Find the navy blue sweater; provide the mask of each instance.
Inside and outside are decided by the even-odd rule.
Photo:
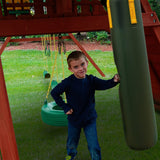
[[[115,85],[119,83],[114,82],[113,78],[109,80],[103,80],[96,77],[92,75],[86,75],[85,79],[80,79],[76,78],[72,73],[72,75],[67,78],[66,78],[54,88],[51,92],[51,94],[58,106],[62,107],[65,113],[69,111],[71,109],[73,109],[73,113],[70,115],[68,115],[68,119],[70,123],[76,127],[78,127],[83,126],[91,121],[96,119],[97,115],[95,108],[95,90],[105,90],[114,87]],[[61,96],[64,92],[66,93],[67,103],[64,102]]]

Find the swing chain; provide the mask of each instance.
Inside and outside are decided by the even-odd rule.
[[[50,46],[50,42],[48,36],[47,37],[47,38],[45,42],[44,41],[45,51],[45,55],[49,57],[51,55]]]
[[[63,51],[65,55],[66,52],[66,46],[64,42],[64,39],[63,39],[61,34],[59,34],[58,37],[58,51],[60,55],[62,51],[62,45],[63,47]]]

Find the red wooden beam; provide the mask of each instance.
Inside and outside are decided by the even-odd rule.
[[[97,31],[104,30],[109,31],[108,18],[107,14],[103,16],[90,16],[66,17],[46,18],[40,18],[34,19],[36,18],[30,19],[11,19],[13,20],[5,19],[0,19],[0,37],[17,36],[27,35],[31,35],[59,33],[71,33],[78,32]]]
[[[149,62],[151,79],[152,85],[153,96],[154,100],[155,108],[156,109],[160,111],[160,71],[159,73],[160,67],[160,52],[159,48],[160,44],[160,23],[158,18],[155,12],[153,12],[148,1],[149,0],[141,0],[141,4],[143,13],[142,14],[143,20],[147,25],[146,29],[145,30],[145,36],[147,44],[147,49]]]
[[[74,34],[69,33],[69,35],[74,42],[86,56],[88,59],[96,69],[101,75],[101,76],[105,77],[105,75],[97,65],[93,60],[88,54],[82,46],[73,35]]]
[[[41,41],[41,38],[24,38],[20,39],[10,39],[9,43],[10,42],[20,42],[33,41]],[[62,39],[71,39],[70,36],[62,36]],[[55,40],[58,40],[58,37],[55,37]],[[53,37],[51,37],[51,40],[53,40]]]
[[[35,6],[35,16],[24,15],[20,16],[17,18],[10,15],[8,16],[3,16],[0,20],[0,24],[1,28],[0,33],[0,37],[16,36],[27,35],[46,34],[55,33],[68,33],[93,31],[97,31],[104,30],[110,32],[107,13],[103,8],[102,6],[99,6],[100,2],[98,1],[87,1],[75,2],[74,0],[74,6],[72,0],[56,0],[56,8],[55,10],[52,8],[53,12],[57,12],[51,14],[55,16],[55,17],[48,16],[43,13],[42,4],[39,0],[35,0],[34,2]],[[142,14],[144,27],[153,26],[159,25],[157,16],[156,15],[152,10],[147,0],[141,0],[142,8],[144,9],[142,9],[144,13]],[[93,8],[97,8],[93,14],[94,15],[77,16],[72,7],[75,6],[76,3],[83,6],[82,8],[86,6],[82,3],[89,4],[94,4]],[[102,12],[106,12],[102,15],[99,10],[100,10],[101,7]],[[50,5],[52,5],[49,7],[53,7],[52,6],[53,1]],[[24,4],[25,5],[29,5],[28,3]],[[58,15],[60,16],[62,17],[58,17]],[[51,10],[51,8],[48,9]],[[16,4],[19,5],[21,4]],[[80,13],[83,14],[85,13]]]
[[[148,1],[149,0],[141,0],[141,4],[142,8],[146,14],[147,11],[148,12],[153,12]]]
[[[149,27],[160,26],[160,23],[158,18],[155,12],[149,12],[145,13],[142,13],[143,22],[143,26],[145,27]]]
[[[78,32],[97,31],[104,30],[110,32],[109,26],[108,23],[108,18],[107,14],[103,16],[88,16],[68,17],[63,17],[49,18],[25,19],[14,19],[10,20],[2,19],[0,21],[0,37],[16,36],[29,35],[47,34],[58,33],[71,33]],[[152,26],[156,26],[160,25],[157,17],[154,11],[146,13],[142,13],[144,27]]]
[[[12,122],[12,119],[9,104],[6,87],[5,82],[2,65],[1,56],[0,59],[0,146],[2,157],[5,160],[19,160],[18,152],[16,142],[14,130]]]
[[[157,40],[159,43],[160,46],[160,26],[158,27],[154,27],[154,32],[156,36]],[[159,60],[160,62],[160,59]]]
[[[0,56],[1,56],[4,50],[8,43],[11,39],[11,37],[7,37],[5,41],[0,49]]]
[[[156,71],[155,70],[154,65],[153,67],[154,63],[155,62],[153,62],[150,60],[149,59],[150,64],[149,62],[150,66],[150,71],[152,84],[153,96],[154,97],[155,109],[160,110],[160,83],[159,78]]]

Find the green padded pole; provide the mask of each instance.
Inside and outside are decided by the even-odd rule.
[[[156,143],[157,139],[157,130],[155,116],[154,106],[151,85],[149,69],[148,64],[147,54],[144,34],[143,23],[141,15],[141,11],[140,0],[132,0],[131,8],[133,21],[131,23],[130,9],[128,0],[110,0],[109,3],[111,14],[111,32],[115,62],[121,79],[120,88],[120,99],[124,128],[125,136],[128,146],[133,149],[141,150],[146,149],[152,147]],[[135,15],[133,14],[135,10]]]

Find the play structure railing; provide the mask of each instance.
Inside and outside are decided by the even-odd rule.
[[[87,1],[85,0],[78,0],[80,1],[74,0],[64,0],[66,1],[60,0],[42,0],[44,1],[37,0],[31,1],[33,0],[2,0],[1,4],[0,5],[0,18],[4,17],[15,18],[20,17],[20,18],[24,17],[28,17],[32,18],[36,17],[54,17],[73,16],[83,16],[100,15],[104,15],[107,13],[106,12],[100,1],[96,0]]]

